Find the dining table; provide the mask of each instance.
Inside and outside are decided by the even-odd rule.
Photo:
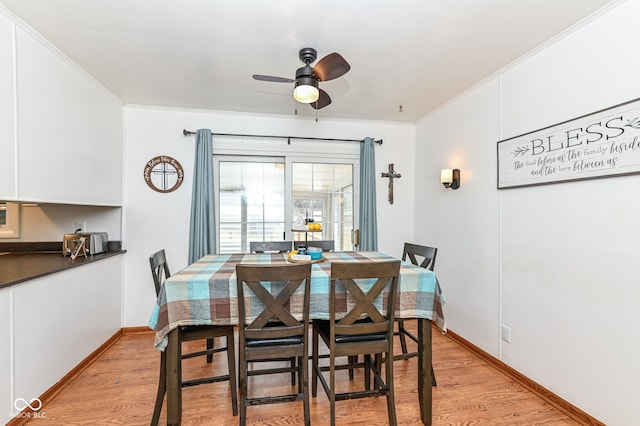
[[[148,324],[155,332],[154,344],[157,349],[166,351],[167,405],[167,425],[180,425],[182,411],[182,402],[180,368],[175,368],[179,363],[178,337],[179,327],[189,325],[239,325],[236,275],[235,270],[237,264],[284,264],[292,262],[286,253],[237,253],[206,255],[170,277],[163,282]],[[417,384],[422,424],[430,425],[432,416],[432,380],[431,375],[432,357],[431,338],[433,323],[443,332],[447,332],[443,310],[445,299],[435,273],[402,260],[397,291],[395,317],[399,319],[418,319],[418,361]],[[312,263],[310,306],[310,319],[330,319],[328,297],[332,262],[378,262],[398,259],[386,253],[374,251],[338,251],[322,253],[322,258]],[[254,300],[247,300],[252,296],[246,296],[245,303],[249,306],[259,303]],[[336,312],[336,320],[347,313],[345,305],[345,312]]]

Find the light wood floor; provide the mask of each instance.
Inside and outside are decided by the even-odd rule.
[[[74,381],[40,411],[45,418],[31,419],[29,426],[44,423],[56,425],[148,425],[151,419],[157,386],[159,355],[152,345],[153,334],[125,334]],[[434,329],[433,336],[433,357],[438,386],[433,389],[433,425],[577,425],[574,421],[476,357],[468,351]],[[183,425],[238,425],[238,418],[231,415],[230,397],[228,383],[224,382],[183,389]],[[398,425],[420,425],[416,384],[417,358],[405,361],[396,361],[394,365]],[[337,402],[337,425],[388,425],[385,398],[367,398]],[[247,413],[248,425],[302,425],[302,402],[249,407]],[[318,396],[311,399],[311,420],[314,425],[328,425],[329,407],[327,399],[319,385]],[[262,376],[253,378],[249,385],[262,391],[267,387],[279,386],[287,392],[288,377]],[[202,359],[185,360],[185,378],[203,369],[209,368]],[[222,355],[213,360],[217,369],[225,370],[227,365]],[[164,408],[160,423],[167,422]],[[350,386],[345,371],[345,379],[340,381]],[[361,383],[358,375],[353,382]]]

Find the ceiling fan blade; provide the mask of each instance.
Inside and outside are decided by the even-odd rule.
[[[317,89],[319,90],[319,99],[315,102],[310,103],[309,105],[313,108],[317,110],[325,107],[331,104],[331,99],[327,92],[321,89]]]
[[[254,74],[252,79],[263,81],[271,82],[288,83],[292,83],[295,81],[292,79],[282,77],[263,75],[258,75]]]
[[[339,54],[334,52],[324,57],[317,62],[313,69],[313,75],[320,81],[327,81],[335,79],[342,76],[350,70],[350,64]]]

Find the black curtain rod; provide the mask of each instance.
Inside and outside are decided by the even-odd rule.
[[[309,140],[332,141],[361,142],[364,140],[350,139],[342,139],[322,138],[306,137],[288,136],[266,135],[239,134],[227,133],[216,133],[212,132],[212,136],[222,136],[245,137],[266,138],[287,139],[289,145],[292,139],[301,140]],[[190,135],[194,135],[197,133],[189,130],[183,129],[183,135],[186,136]],[[382,145],[383,141],[381,138],[380,140],[375,140],[375,143]]]

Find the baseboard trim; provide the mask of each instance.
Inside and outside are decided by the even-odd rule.
[[[156,332],[149,327],[147,326],[137,326],[135,327],[125,327],[121,328],[123,336],[125,334],[149,334],[154,333]]]
[[[51,401],[70,383],[74,380],[119,339],[123,334],[122,328],[117,331],[108,339],[78,364],[56,383],[39,396],[39,398],[42,404],[41,407],[45,407],[47,403]],[[36,416],[36,411],[27,407],[7,423],[5,426],[18,426],[23,425]]]
[[[473,344],[454,332],[448,330],[446,336],[479,358],[529,390],[554,407],[573,419],[584,425],[597,426],[606,426],[606,425],[588,414],[537,383],[511,367]]]

